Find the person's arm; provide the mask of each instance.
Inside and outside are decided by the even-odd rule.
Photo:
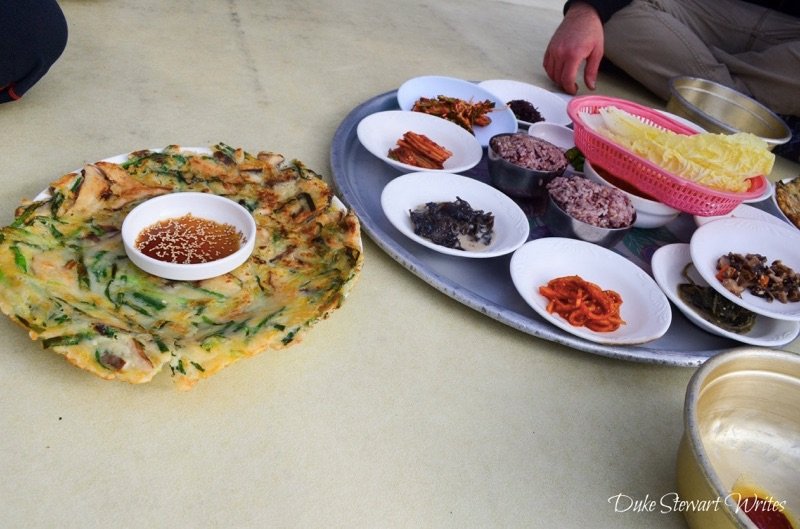
[[[603,23],[615,12],[628,4],[630,0],[599,1],[595,0],[569,0],[565,6],[565,16],[550,40],[544,56],[543,66],[549,77],[567,93],[574,94],[578,91],[577,77],[580,64],[585,61],[584,72],[584,82],[589,89],[595,89],[597,76],[604,49]]]
[[[613,14],[629,4],[632,0],[567,0],[564,6],[564,14],[566,14],[573,5],[581,3],[589,5],[594,8],[600,17],[602,23],[604,24]]]

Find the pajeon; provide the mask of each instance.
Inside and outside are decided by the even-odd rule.
[[[296,342],[305,330],[340,306],[356,278],[363,262],[358,218],[335,201],[331,191],[319,176],[297,161],[288,162],[279,154],[262,152],[255,156],[221,144],[206,152],[191,152],[172,145],[161,151],[137,151],[121,163],[99,162],[65,175],[50,185],[45,199],[22,202],[11,225],[0,230],[0,310],[29,331],[30,337],[65,357],[72,363],[103,378],[142,384],[167,366],[179,388],[186,389],[237,360]],[[147,198],[177,191],[211,192],[235,200],[251,211],[258,227],[255,251],[247,262],[230,273],[208,280],[189,282],[165,280],[143,272],[129,261],[123,248],[119,229],[127,212]]]

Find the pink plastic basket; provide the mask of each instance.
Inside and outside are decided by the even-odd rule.
[[[622,99],[591,95],[575,97],[569,102],[567,110],[574,126],[574,137],[576,146],[592,164],[601,167],[618,178],[629,183],[641,191],[674,208],[694,215],[711,216],[727,214],[744,200],[757,198],[764,194],[769,183],[763,175],[750,179],[750,189],[746,192],[738,193],[721,191],[697,184],[673,174],[642,158],[625,148],[597,134],[586,125],[582,118],[581,113],[596,114],[601,108],[613,106],[639,117],[646,123],[681,134],[696,134],[697,131],[653,109]]]

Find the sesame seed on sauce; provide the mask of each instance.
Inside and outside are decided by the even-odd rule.
[[[208,262],[220,259],[232,254],[240,248],[243,236],[234,226],[197,217],[188,214],[181,217],[162,220],[143,229],[136,238],[135,247],[147,256],[161,261],[180,264],[195,264]]]

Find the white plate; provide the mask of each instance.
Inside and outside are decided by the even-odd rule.
[[[566,126],[548,122],[540,122],[529,125],[528,134],[535,137],[545,140],[555,145],[565,151],[575,147],[574,134],[573,130]]]
[[[458,125],[431,115],[411,111],[393,110],[371,114],[360,121],[357,127],[357,137],[364,147],[372,154],[392,166],[404,172],[425,170],[430,171],[442,171],[456,173],[469,170],[480,162],[483,152],[481,145],[473,135]],[[408,131],[424,135],[454,154],[443,163],[444,169],[423,169],[419,167],[399,162],[388,157],[389,150],[395,148],[398,140]]]
[[[511,260],[510,270],[513,283],[522,297],[539,315],[560,328],[581,338],[602,344],[641,344],[657,339],[666,333],[671,322],[671,308],[668,300],[653,279],[629,260],[610,250],[587,242],[571,239],[553,237],[538,239],[528,242],[515,252]],[[539,293],[539,287],[545,285],[552,279],[577,274],[585,280],[596,284],[603,289],[616,291],[622,297],[621,316],[626,323],[616,331],[605,333],[592,331],[584,327],[575,327],[559,316],[547,312],[548,300]]]
[[[401,110],[411,110],[415,102],[422,97],[435,98],[441,95],[452,97],[474,102],[489,100],[495,102],[495,109],[488,114],[492,122],[484,127],[474,127],[475,136],[483,147],[487,146],[491,137],[497,134],[517,131],[517,121],[513,113],[502,99],[474,83],[452,77],[436,76],[423,76],[410,79],[402,84],[397,91],[397,98]]]
[[[786,224],[782,220],[768,212],[746,204],[741,204],[725,215],[705,217],[701,216],[694,216],[694,221],[698,227],[713,221],[726,218],[740,218],[762,220],[770,222],[774,222],[780,225]]]
[[[725,330],[710,322],[681,299],[678,293],[678,285],[688,282],[683,275],[683,271],[687,264],[691,262],[690,244],[677,243],[661,247],[652,256],[651,265],[655,279],[667,296],[684,315],[697,326],[707,331],[742,343],[759,346],[772,347],[782,346],[791,342],[800,334],[800,322],[773,319],[757,314],[755,323],[752,329],[746,333],[740,334]],[[707,282],[698,277],[696,273],[691,275],[695,283],[701,286],[708,286]]]
[[[530,84],[513,80],[487,80],[477,84],[495,94],[507,104],[510,100],[525,100],[534,105],[546,122],[565,126],[572,123],[567,113],[567,100],[543,88]],[[532,123],[522,120],[518,120],[521,125],[528,126]]]
[[[389,221],[403,234],[422,245],[445,254],[470,258],[489,258],[511,253],[525,243],[528,237],[530,227],[528,219],[518,205],[505,195],[493,187],[471,178],[449,173],[423,172],[416,172],[397,177],[386,185],[381,195],[381,206]],[[473,209],[491,213],[495,216],[493,241],[482,251],[466,251],[449,248],[437,244],[414,233],[409,212],[429,202],[454,202],[457,197],[467,201]]]
[[[799,229],[784,213],[781,208],[778,204],[775,194],[776,184],[770,186],[771,192],[771,200],[781,219],[785,220],[788,225]],[[790,182],[800,177],[796,177],[792,178],[785,178],[780,181],[785,184]]]
[[[800,321],[800,302],[789,303],[771,302],[753,295],[747,291],[743,292],[741,298],[728,291],[715,276],[717,272],[716,265],[719,258],[731,252],[740,254],[755,253],[765,256],[769,263],[780,260],[795,271],[800,271],[800,233],[790,226],[761,220],[737,218],[727,218],[711,222],[698,228],[693,235],[690,242],[691,257],[696,268],[705,281],[724,296],[739,305],[759,314],[778,319]]]

